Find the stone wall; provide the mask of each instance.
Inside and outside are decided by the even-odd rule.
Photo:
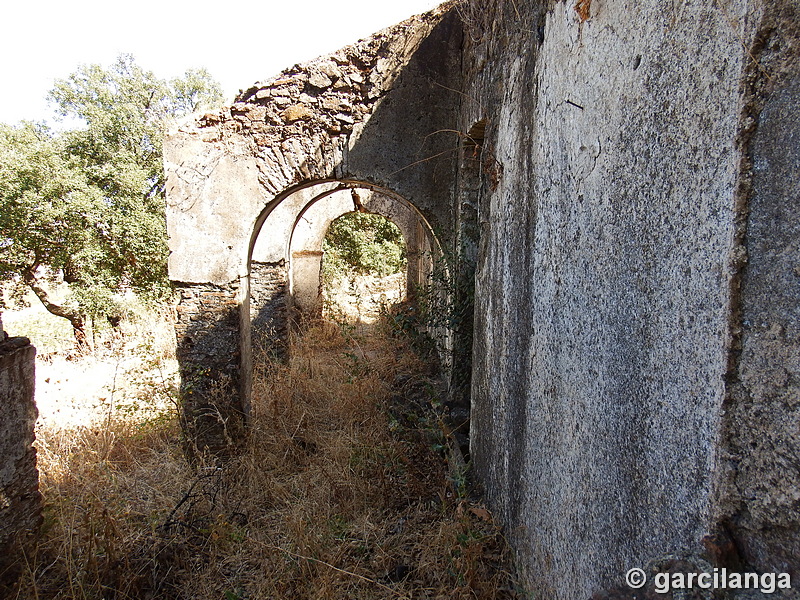
[[[741,220],[739,233],[747,255],[734,289],[734,339],[729,386],[723,464],[727,464],[721,515],[735,540],[742,558],[762,571],[791,572],[796,589],[800,584],[800,379],[800,193],[800,7],[798,2],[774,2],[764,8],[752,49],[752,59],[748,64],[744,114],[748,125],[740,139],[743,157],[741,199],[747,218]]]
[[[797,0],[639,0],[496,0],[468,0],[411,20],[247,90],[228,109],[184,123],[166,140],[171,258],[170,273],[184,294],[178,327],[184,378],[196,367],[246,391],[249,313],[247,284],[253,245],[263,223],[268,247],[284,253],[295,222],[279,224],[271,217],[300,215],[312,187],[327,193],[339,185],[390,190],[421,212],[457,263],[452,270],[458,286],[475,274],[471,394],[471,455],[493,511],[505,526],[532,594],[557,600],[588,598],[620,585],[627,569],[662,565],[668,556],[688,564],[798,572],[800,513],[798,403],[800,348],[798,265],[798,119],[800,100]],[[273,292],[254,289],[254,298],[266,307]],[[189,401],[196,415],[210,414],[208,403]],[[232,413],[245,414],[248,395],[244,391]],[[453,354],[466,365],[464,346]],[[467,334],[450,336],[463,346]]]
[[[180,294],[175,327],[177,339],[177,357],[180,369],[183,428],[186,438],[188,455],[194,460],[208,454],[222,457],[237,447],[242,440],[248,407],[245,403],[248,395],[243,391],[248,382],[241,369],[242,361],[240,339],[243,319],[249,324],[249,310],[243,317],[238,285],[184,284],[177,286]]]
[[[251,265],[250,288],[250,305],[252,329],[252,345],[255,350],[268,354],[281,354],[288,334],[289,317],[287,304],[288,284],[288,277],[286,265],[284,261],[272,263],[262,263],[253,261]]]
[[[455,170],[457,136],[453,132],[458,105],[460,28],[455,15],[437,11],[398,24],[330,55],[294,67],[243,92],[231,106],[214,113],[191,117],[166,135],[164,149],[167,178],[167,221],[170,238],[170,279],[181,282],[225,284],[247,275],[254,235],[267,215],[299,188],[331,180],[371,183],[404,198],[419,210],[434,228],[446,234],[452,229],[452,189],[448,182]]]
[[[247,419],[251,371],[251,258],[257,263],[284,261],[290,272],[292,256],[263,258],[273,250],[286,248],[295,222],[274,223],[273,214],[294,219],[303,207],[304,190],[318,190],[341,184],[381,190],[404,199],[446,236],[451,229],[452,187],[447,183],[455,170],[455,123],[460,72],[460,27],[455,14],[439,9],[391,27],[330,55],[286,70],[276,77],[248,88],[231,106],[214,113],[190,117],[168,134],[163,145],[167,183],[167,222],[170,250],[169,277],[182,291],[177,330],[187,433],[203,450],[221,451],[231,439],[229,426]],[[209,400],[220,385],[229,399],[223,406]],[[256,284],[258,310],[273,303]],[[263,248],[255,248],[258,238],[268,239]],[[286,201],[292,210],[281,210]]]
[[[797,441],[794,377],[797,352],[794,316],[798,306],[796,276],[797,199],[796,88],[789,80],[777,85],[780,57],[751,66],[764,44],[795,47],[793,3],[738,0],[723,4],[697,0],[668,4],[659,0],[586,2],[584,15],[570,2],[470,3],[461,8],[468,28],[462,132],[483,118],[487,123],[482,162],[485,185],[478,205],[481,236],[476,287],[472,431],[473,464],[517,551],[532,591],[550,598],[575,599],[621,584],[627,569],[655,564],[667,556],[726,561],[707,549],[710,534],[728,532],[751,568],[793,570],[800,561],[796,541],[798,508]],[[750,100],[749,81],[763,69],[776,87],[762,114]],[[755,170],[753,204],[748,207],[747,140],[759,119],[763,120],[752,147]],[[748,394],[731,396],[736,332],[744,324],[738,375]],[[736,314],[737,286],[749,251],[741,298],[744,321]],[[729,425],[739,435],[734,453],[723,440]],[[782,21],[765,25],[765,13],[783,11]],[[761,40],[773,28],[784,32],[781,41]],[[736,490],[723,482],[733,477]]]
[[[373,190],[354,187],[333,192],[306,206],[303,212],[299,215],[291,237],[289,248],[291,260],[291,300],[293,308],[305,314],[319,315],[322,309],[321,278],[323,255],[323,241],[332,222],[341,216],[359,210],[382,216],[395,224],[402,234],[408,259],[406,289],[414,290],[418,282],[426,282],[430,275],[430,262],[424,259],[426,253],[430,256],[431,249],[436,243],[430,228],[418,212],[410,204],[399,198],[379,193]]]
[[[34,402],[34,373],[35,349],[26,338],[8,338],[0,326],[0,597],[9,594],[23,567],[23,549],[32,539],[42,521],[42,509],[41,496],[38,489],[38,472],[36,466],[36,452],[32,445],[34,440],[34,427],[38,412]]]

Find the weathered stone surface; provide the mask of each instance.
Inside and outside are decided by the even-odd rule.
[[[26,338],[0,339],[0,596],[5,597],[9,594],[24,565],[22,552],[32,541],[41,523],[42,500],[38,488],[38,472],[36,466],[36,452],[32,445],[34,441],[34,427],[38,412],[34,401],[34,365],[35,349]],[[5,337],[0,327],[0,338]]]
[[[472,456],[494,506],[504,521],[536,594],[559,599],[589,598],[593,592],[619,585],[628,568],[645,565],[661,555],[704,555],[700,542],[719,517],[720,445],[730,360],[731,290],[744,253],[735,235],[743,215],[739,193],[742,154],[737,142],[748,123],[741,117],[743,83],[761,12],[769,3],[684,1],[673,13],[660,1],[593,3],[589,20],[581,24],[571,2],[516,2],[522,22],[511,6],[491,11],[481,34],[465,50],[468,80],[460,131],[485,118],[488,123],[483,151],[485,191],[479,202],[480,250],[478,258],[472,403]],[[790,559],[800,564],[788,531],[766,535],[767,524],[796,529],[795,441],[787,443],[797,423],[788,401],[792,386],[769,394],[785,408],[776,414],[763,403],[752,413],[759,416],[761,434],[769,428],[775,441],[764,447],[763,460],[773,466],[771,478],[754,462],[751,508],[770,506],[760,515],[756,539],[783,538]],[[781,328],[763,331],[771,339],[770,361],[778,372],[795,362],[791,333],[785,337]],[[777,310],[785,323],[789,306],[798,307],[791,272],[781,267],[786,279],[771,280],[789,294]],[[786,239],[797,235],[790,202],[784,212]],[[783,448],[767,461],[766,447]]]
[[[327,76],[330,80],[334,81],[342,77],[342,70],[338,67],[334,61],[321,61],[316,65],[319,72]]]
[[[244,264],[252,228],[253,214],[258,214],[265,202],[263,189],[259,181],[260,174],[257,160],[252,155],[252,140],[238,143],[217,132],[209,138],[198,135],[186,136],[164,150],[166,155],[179,156],[180,164],[176,164],[167,184],[167,212],[173,215],[167,222],[171,254],[169,260],[170,275],[173,280],[190,283],[206,282],[223,285],[237,278],[242,271],[246,271]],[[203,223],[209,228],[197,228]]]
[[[457,136],[435,135],[453,129],[456,113],[459,31],[455,16],[440,10],[388,29],[341,51],[336,56],[293,67],[268,83],[258,84],[240,95],[232,107],[180,123],[165,141],[170,249],[169,277],[183,290],[177,325],[187,427],[200,450],[223,450],[230,445],[229,422],[236,426],[248,409],[251,296],[244,285],[217,306],[198,307],[195,296],[208,286],[226,289],[250,279],[251,254],[256,262],[290,262],[287,240],[295,226],[294,193],[308,185],[323,186],[328,179],[379,186],[405,198],[427,215],[426,222],[447,223],[451,189],[438,182],[438,171],[453,172],[452,146]],[[318,107],[336,73],[356,81],[365,79],[361,74],[373,71],[380,60],[380,76],[370,76],[370,86],[351,86],[338,90],[339,102],[329,110]],[[213,406],[211,390],[198,388],[206,373],[233,397],[240,388],[242,394],[227,406]],[[276,256],[262,257],[255,240],[274,237],[280,249]],[[261,306],[280,303],[280,291],[273,298],[259,296]],[[271,224],[266,234],[257,235],[265,218]],[[420,110],[420,117],[409,121],[408,110]],[[430,158],[419,161],[421,147]],[[408,139],[410,143],[396,144],[398,138]]]
[[[246,405],[248,378],[241,373],[241,358],[240,334],[242,322],[242,311],[237,282],[228,285],[200,284],[181,284],[177,286],[180,294],[176,321],[177,353],[180,369],[183,428],[186,434],[187,454],[195,461],[206,455],[224,456],[236,448],[243,440],[245,422],[248,409]]]
[[[349,108],[350,106],[344,99],[338,96],[327,96],[322,99],[321,104],[322,108],[333,111],[337,111],[343,108]]]
[[[796,587],[800,579],[800,348],[800,170],[800,22],[800,5],[794,4],[794,12],[780,12],[780,2],[765,16],[761,29],[770,33],[754,54],[759,62],[751,67],[753,75],[749,111],[758,122],[746,151],[750,190],[745,235],[747,254],[740,285],[740,322],[736,321],[739,353],[731,385],[731,401],[728,408],[728,457],[731,467],[727,516],[731,521],[739,548],[747,562],[766,572],[791,572]]]
[[[250,305],[252,328],[252,345],[255,350],[268,354],[281,354],[288,334],[288,275],[285,260],[271,263],[264,263],[253,261],[251,265],[250,288]]]
[[[331,79],[322,72],[312,72],[308,79],[308,83],[313,86],[317,88],[327,88],[333,83]]]
[[[271,81],[258,84],[242,93],[231,109],[199,118],[190,117],[168,134],[165,144],[168,198],[167,218],[170,235],[170,277],[176,281],[226,283],[247,274],[247,255],[255,222],[268,203],[292,186],[331,178],[366,181],[391,189],[420,208],[427,218],[447,231],[451,190],[436,180],[442,169],[453,171],[453,148],[458,138],[453,133],[458,97],[460,31],[454,14],[440,10],[408,20],[322,59],[288,69]],[[356,85],[337,90],[338,105],[322,111],[317,103],[332,93],[320,76],[331,82],[337,71],[351,82],[371,81],[369,87]],[[266,129],[255,106],[265,107]],[[412,111],[418,118],[407,118]]]
[[[282,112],[283,119],[288,122],[298,121],[296,120],[311,118],[313,114],[312,110],[303,104],[296,104],[288,107]]]

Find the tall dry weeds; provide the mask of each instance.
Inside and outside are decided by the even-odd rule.
[[[428,598],[433,599],[514,598],[508,552],[500,531],[485,509],[458,494],[439,450],[443,442],[436,412],[430,406],[437,387],[427,368],[400,339],[378,334],[343,335],[342,328],[322,321],[293,342],[286,362],[262,360],[255,375],[252,428],[245,450],[223,467],[209,466],[192,470],[184,463],[175,419],[138,428],[123,420],[110,421],[102,428],[56,433],[41,442],[40,465],[47,520],[37,552],[23,558],[28,568],[17,597],[44,599],[331,599]]]

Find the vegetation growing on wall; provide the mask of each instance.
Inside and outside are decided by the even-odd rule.
[[[445,254],[433,260],[433,268],[426,285],[415,292],[416,306],[413,321],[404,327],[408,331],[409,325],[433,335],[439,356],[444,358],[451,375],[451,380],[468,388],[471,374],[471,354],[474,304],[474,264],[463,258],[457,259],[451,254]]]

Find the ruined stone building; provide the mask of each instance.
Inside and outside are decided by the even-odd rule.
[[[438,257],[450,256],[451,278],[474,289],[474,337],[453,335],[449,341],[456,363],[470,365],[472,470],[511,541],[528,586],[541,598],[576,600],[619,586],[630,567],[657,568],[669,555],[716,566],[791,573],[800,586],[800,75],[800,2],[791,0],[468,0],[404,22],[325,57],[290,69],[241,93],[230,107],[183,122],[165,141],[171,278],[181,291],[177,326],[185,405],[198,450],[225,451],[248,420],[252,341],[269,344],[285,335],[288,310],[313,310],[318,296],[322,236],[333,219],[353,209],[353,189],[367,208],[397,222],[410,248],[409,281],[424,283]],[[210,385],[227,389],[230,402],[210,404]]]

